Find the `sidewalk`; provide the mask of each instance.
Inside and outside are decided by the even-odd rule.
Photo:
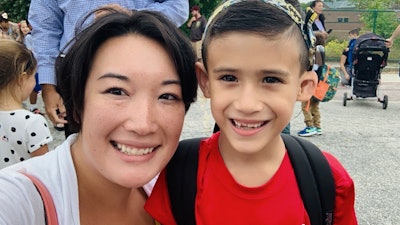
[[[326,149],[341,161],[354,180],[356,191],[356,209],[359,225],[398,225],[400,221],[400,138],[400,78],[398,73],[383,71],[382,76],[382,83],[379,87],[380,93],[389,96],[388,106],[386,110],[382,109],[382,104],[373,99],[365,99],[349,101],[346,107],[343,106],[343,92],[350,92],[351,88],[339,87],[334,99],[320,104],[321,117],[323,136],[317,136],[306,138],[316,144],[322,149]],[[212,132],[214,123],[210,110],[209,101],[199,94],[198,101],[192,105],[186,116],[181,139],[209,136]],[[305,127],[300,103],[297,102],[291,122],[291,131],[293,135]],[[54,141],[50,145],[50,149],[64,141],[64,132],[55,131],[51,125]]]

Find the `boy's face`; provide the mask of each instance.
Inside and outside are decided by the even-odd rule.
[[[305,72],[303,76],[300,74],[299,45],[298,41],[284,37],[277,37],[273,40],[260,35],[234,32],[213,39],[209,44],[207,60],[208,71],[206,72],[201,64],[197,64],[198,79],[205,96],[210,98],[213,117],[221,129],[221,138],[229,142],[232,148],[249,153],[265,149],[272,142],[276,141],[280,133],[291,119],[296,100],[308,100],[313,92],[316,79],[315,72]]]
[[[349,39],[356,39],[357,38],[357,34],[354,33],[350,33],[349,35]]]

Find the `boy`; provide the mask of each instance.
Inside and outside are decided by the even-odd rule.
[[[194,209],[197,225],[221,224],[238,225],[248,224],[311,225],[299,191],[293,169],[280,133],[288,123],[292,115],[296,101],[307,101],[314,92],[318,77],[311,70],[313,64],[314,40],[310,24],[304,26],[300,15],[298,2],[290,1],[237,1],[231,0],[218,7],[211,18],[205,32],[203,47],[203,63],[197,62],[197,77],[204,96],[210,98],[212,114],[221,131],[200,142],[199,161],[197,173],[197,191]],[[324,153],[332,169],[336,189],[334,225],[357,225],[354,209],[354,187],[352,179],[338,161],[330,154]],[[161,174],[145,208],[157,221],[164,225],[172,225],[177,224],[171,212],[171,204],[178,199],[169,199],[165,169]]]
[[[352,55],[355,43],[359,35],[359,30],[358,28],[349,31],[349,43],[347,47],[342,53],[340,60],[340,69],[342,73],[341,74],[341,84],[344,85],[351,85],[352,71],[352,63],[353,59]]]

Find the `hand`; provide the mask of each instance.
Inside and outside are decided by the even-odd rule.
[[[123,12],[129,14],[133,12],[130,10],[118,4],[106,4],[108,5],[104,5],[98,8],[98,11],[95,12],[95,19],[98,19],[99,17],[104,16],[112,12],[110,9],[113,10],[120,12]]]
[[[388,48],[392,47],[393,43],[393,40],[391,38],[387,38],[389,39],[386,39],[385,44],[387,48]]]
[[[49,84],[43,84],[41,85],[42,89],[42,96],[45,107],[46,113],[51,121],[54,125],[61,124],[66,124],[67,122],[68,121],[63,118],[66,116],[66,110],[61,97],[55,88],[55,85]]]
[[[196,17],[194,16],[192,16],[190,20],[190,22],[192,22],[196,21]]]

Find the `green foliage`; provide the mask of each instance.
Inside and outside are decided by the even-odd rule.
[[[340,41],[336,39],[329,41],[325,46],[326,54],[326,58],[329,59],[339,59],[344,49],[346,49],[348,45],[348,41],[347,40],[341,41]]]
[[[30,1],[31,0],[0,0],[0,11],[6,11],[8,14],[9,20],[15,22],[19,22],[19,21],[27,18]]]

